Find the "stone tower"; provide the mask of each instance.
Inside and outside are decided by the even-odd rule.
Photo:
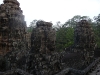
[[[56,37],[55,35],[55,31],[52,27],[52,23],[43,21],[38,21],[36,24],[36,28],[33,29],[31,37],[31,45],[32,49],[31,50],[32,52],[31,53],[29,65],[30,64],[28,67],[30,68],[28,70],[35,75],[53,75],[58,72],[59,72],[60,68],[60,57],[59,59],[60,55],[55,51],[55,41]]]
[[[0,7],[0,55],[4,55],[8,52],[14,50],[20,49],[21,47],[21,43],[23,43],[24,39],[25,41],[26,35],[26,22],[24,20],[24,15],[21,13],[23,13],[20,7],[19,8],[20,3],[16,0],[4,0],[4,2],[3,0],[4,4],[1,4]]]
[[[84,60],[89,62],[92,58],[93,60],[94,55],[94,51],[96,47],[96,45],[94,37],[94,33],[92,28],[90,24],[85,20],[82,20],[79,22],[78,23],[75,30],[75,47],[80,49],[78,50],[79,49],[75,50],[78,51],[83,52],[85,58],[86,59]]]
[[[84,20],[81,20],[81,21],[77,23],[74,33],[74,37],[75,35],[74,40],[74,45],[68,50],[65,51],[68,52],[64,55],[63,60],[66,64],[67,67],[70,67],[76,69],[84,69],[85,68],[93,61],[94,57],[94,51],[96,47],[95,39],[94,38],[94,34],[91,26],[89,22],[88,24],[88,21]]]
[[[75,39],[76,37],[75,42],[76,43],[78,47],[87,48],[93,48],[95,45],[94,35],[93,30],[90,24],[85,20],[81,20],[77,25],[75,31],[75,37],[76,35]]]
[[[33,51],[44,53],[46,54],[47,52],[47,54],[50,53],[55,50],[55,30],[52,29],[52,23],[42,21],[38,21],[36,25],[38,26],[34,29],[33,29],[31,37],[31,42],[32,48],[36,49]]]

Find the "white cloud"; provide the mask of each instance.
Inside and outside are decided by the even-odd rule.
[[[21,9],[22,7],[23,13],[25,16],[25,20],[27,21],[27,25],[29,25],[32,20],[37,19],[42,19],[46,21],[52,21],[54,23],[58,22],[56,21],[61,21],[63,23],[69,19],[76,15],[89,16],[92,18],[94,16],[98,15],[100,11],[100,1],[98,0],[17,0],[21,3],[20,4]],[[0,0],[0,2],[1,4],[3,0]]]

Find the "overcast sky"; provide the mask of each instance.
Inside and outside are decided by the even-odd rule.
[[[32,23],[32,20],[37,19],[37,20],[42,19],[42,20],[50,22],[51,20],[54,24],[58,21],[60,21],[62,23],[66,22],[67,20],[72,18],[73,16],[77,15],[86,16],[90,16],[90,18],[94,18],[93,17],[98,15],[100,12],[100,0],[17,0],[20,2],[20,6],[23,11],[23,13],[25,16],[25,20],[27,24],[28,27],[31,21]],[[0,4],[3,3],[3,0],[0,0]]]

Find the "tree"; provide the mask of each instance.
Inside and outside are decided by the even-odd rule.
[[[35,20],[32,21],[29,26],[28,31],[28,32],[32,32],[33,28],[37,27],[36,26],[36,22],[39,21],[35,19]]]
[[[56,31],[56,49],[59,51],[61,51],[70,46],[73,45],[74,41],[74,37],[73,39],[74,35],[74,29],[70,27],[61,27],[63,28],[58,28],[60,29]]]
[[[39,20],[34,19],[36,20],[34,20],[30,23],[30,27],[31,27],[35,28],[36,26],[36,22]]]
[[[72,27],[76,27],[77,22],[81,21],[82,20],[86,20],[91,23],[92,21],[93,20],[88,17],[90,16],[83,16],[78,15],[74,16],[71,20],[70,18],[66,23],[65,21],[64,27],[67,27],[65,26],[69,27],[68,26],[74,28]]]
[[[94,16],[94,29],[96,42],[99,48],[100,48],[100,14],[97,15],[99,16]]]
[[[59,20],[56,25],[57,26],[56,37],[56,46],[57,50],[61,51],[68,47],[72,46],[74,43],[74,28],[75,28],[77,23],[82,20],[87,20],[87,21],[92,23],[92,19],[91,19],[87,16],[82,16],[78,15],[74,16],[71,20],[70,18],[69,20],[65,22],[66,23],[62,25]]]

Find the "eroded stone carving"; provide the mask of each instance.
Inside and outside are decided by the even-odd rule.
[[[75,38],[76,42],[75,40],[75,44],[77,48],[81,48],[82,53],[83,52],[85,58],[85,62],[86,61],[90,62],[91,60],[92,58],[93,60],[94,54],[94,50],[96,49],[96,45],[94,37],[94,33],[92,28],[90,24],[85,20],[81,20],[77,25],[75,31],[75,36],[76,34]],[[77,49],[77,51],[78,51],[78,50]]]
[[[35,75],[52,75],[56,74],[62,70],[64,71],[68,71],[62,69],[71,68],[67,70],[69,70],[76,73],[85,73],[84,71],[76,70],[74,69],[84,69],[82,68],[85,64],[85,68],[91,62],[94,56],[94,51],[96,47],[92,28],[86,20],[81,20],[77,25],[75,31],[75,43],[74,47],[70,49],[70,52],[64,52],[60,53],[56,52],[55,47],[55,42],[56,38],[55,35],[55,31],[52,27],[52,23],[43,21],[38,21],[36,24],[36,28],[33,28],[31,39],[31,45],[29,40],[28,44],[29,49],[31,46],[31,50],[30,51],[26,49],[26,38],[29,39],[30,37],[26,37],[30,35],[28,35],[26,36],[26,24],[24,20],[24,16],[23,16],[21,8],[18,6],[20,5],[18,1],[16,0],[4,0],[4,4],[1,4],[0,7],[0,56],[1,54],[0,61],[0,72],[1,70],[0,74],[4,74],[5,75],[9,74],[28,75],[32,74]],[[2,65],[5,64],[5,66]],[[21,69],[16,69],[19,68]],[[90,69],[89,67],[88,70]],[[86,68],[85,70],[87,70]],[[5,56],[2,56],[3,55]]]
[[[0,55],[2,56],[3,60],[7,60],[5,61],[4,62],[8,65],[6,66],[5,64],[5,67],[9,66],[7,67],[9,68],[4,68],[4,70],[0,70],[1,71],[11,70],[16,68],[20,68],[25,70],[26,68],[25,69],[26,60],[25,58],[28,53],[26,49],[27,49],[26,44],[26,22],[24,20],[24,14],[23,16],[22,11],[20,7],[18,6],[20,5],[18,1],[16,0],[4,0],[4,2],[3,0],[4,4],[1,4],[0,7]],[[6,63],[6,61],[8,62],[10,63]],[[1,59],[0,61],[2,62]],[[24,60],[24,65],[23,63]],[[19,63],[20,61],[20,65]],[[1,63],[0,65],[2,65]]]
[[[5,55],[6,53],[15,49],[20,49],[22,44],[21,43],[25,40],[26,36],[26,22],[24,20],[24,14],[23,16],[22,11],[20,7],[19,6],[19,2],[16,0],[4,0],[4,4],[1,4],[0,7],[0,55]]]
[[[67,50],[66,49],[66,54],[64,56],[62,60],[65,61],[66,61],[66,62],[66,66],[76,69],[83,69],[89,65],[94,59],[94,51],[96,47],[95,38],[94,40],[94,35],[91,25],[85,20],[81,20],[81,21],[77,23],[74,34],[75,35],[74,39],[75,38],[74,44],[72,48],[71,47],[69,51]],[[69,60],[67,61],[65,60]]]
[[[56,52],[55,51],[55,38],[56,40],[55,35],[55,31],[56,30],[52,29],[52,23],[42,21],[38,21],[36,24],[37,27],[33,29],[33,31],[31,37],[31,44],[32,50],[31,50],[33,53],[30,58],[30,59],[33,58],[30,62],[31,65],[30,65],[29,69],[33,74],[38,75],[51,75],[56,73],[59,72],[60,68],[61,70],[60,63],[60,55]]]

